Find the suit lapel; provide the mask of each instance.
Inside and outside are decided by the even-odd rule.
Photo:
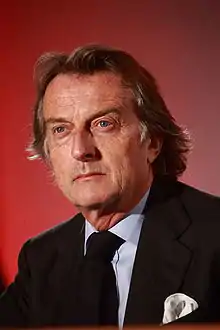
[[[125,325],[132,324],[161,323],[164,309],[164,300],[170,295],[179,291],[192,256],[190,249],[184,242],[184,234],[190,225],[190,220],[186,214],[180,200],[181,191],[181,187],[178,183],[160,182],[154,182],[149,198],[146,209],[145,216],[135,260],[130,288],[125,317]]]
[[[46,293],[46,298],[50,300],[45,302],[47,313],[43,313],[46,315],[46,319],[43,324],[56,325],[74,324],[74,306],[76,305],[75,296],[77,281],[77,276],[81,262],[83,258],[84,238],[84,220],[83,215],[79,214],[71,220],[69,224],[65,225],[65,232],[59,235],[59,242],[57,242],[58,251],[56,256],[54,257],[55,261],[53,267],[50,271]]]

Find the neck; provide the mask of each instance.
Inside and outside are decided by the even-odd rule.
[[[124,218],[127,213],[125,212],[115,212],[115,213],[98,216],[97,215],[97,214],[94,210],[94,212],[95,213],[91,212],[88,214],[83,213],[83,215],[90,223],[96,230],[101,231],[107,230],[114,226],[115,225]]]
[[[110,204],[104,206],[102,205],[93,209],[78,208],[83,215],[90,223],[96,230],[101,231],[107,230],[114,226],[120,221],[138,204],[145,194],[150,187],[152,180],[142,190],[139,194],[132,194],[126,193],[126,199],[123,204],[123,201],[119,199],[115,201]]]

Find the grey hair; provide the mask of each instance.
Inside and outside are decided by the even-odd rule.
[[[46,159],[47,155],[45,144],[45,124],[43,116],[43,100],[46,89],[49,83],[59,74],[67,74],[92,75],[101,72],[111,72],[120,76],[124,85],[132,90],[134,97],[134,101],[137,117],[140,119],[141,137],[142,142],[147,136],[151,138],[152,142],[161,141],[162,145],[160,153],[152,165],[153,169],[155,175],[167,175],[171,177],[176,178],[186,170],[187,156],[191,146],[188,132],[177,124],[167,107],[159,91],[155,78],[129,54],[124,51],[100,45],[87,45],[74,50],[71,54],[59,53],[47,53],[42,55],[38,60],[35,67],[35,79],[37,91],[37,96],[34,108],[33,131],[33,139],[30,144],[28,149],[33,158],[41,158]]]

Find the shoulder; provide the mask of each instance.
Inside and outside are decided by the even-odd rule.
[[[149,199],[150,200],[149,204],[157,206],[159,204],[166,204],[170,208],[178,208],[182,215],[184,215],[186,219],[188,218],[193,225],[201,227],[204,226],[204,230],[207,227],[217,228],[220,229],[220,198],[208,193],[195,188],[182,182],[169,179],[169,178],[161,178],[157,181],[156,181],[152,188],[152,193]]]
[[[68,248],[71,248],[71,246],[84,231],[84,218],[81,214],[77,214],[72,218],[57,225],[43,232],[36,236],[29,239],[23,246],[21,252],[33,260],[38,258],[40,255],[41,260]]]
[[[179,196],[186,215],[191,219],[193,227],[197,233],[202,235],[202,232],[206,237],[210,237],[210,241],[213,239],[219,241],[220,219],[220,198],[211,194],[204,192],[183,183],[178,183],[181,192]]]
[[[57,225],[43,232],[36,236],[31,239],[31,243],[38,244],[38,242],[42,242],[40,243],[46,242],[46,243],[64,239],[69,237],[73,237],[74,233],[78,233],[82,228],[84,224],[84,217],[79,213],[68,220],[64,221]]]
[[[200,190],[181,182],[177,182],[177,186],[178,185],[181,192],[180,197],[181,199],[189,208],[206,212],[206,211],[210,211],[211,208],[214,212],[214,210],[218,213],[220,213],[220,197],[216,196]]]
[[[156,178],[154,181],[150,192],[148,204],[156,205],[159,203],[169,202],[171,200],[179,200],[186,206],[191,209],[198,210],[207,210],[214,209],[220,213],[220,197],[215,196],[206,192],[202,191],[184,183],[183,182],[174,180],[168,177],[163,177],[161,178]]]

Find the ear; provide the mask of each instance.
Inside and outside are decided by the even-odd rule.
[[[163,142],[161,139],[157,138],[154,139],[150,138],[148,140],[148,161],[151,165],[153,163],[160,153],[160,152],[162,148]]]
[[[48,168],[52,169],[52,164],[50,158],[50,154],[49,147],[47,141],[47,139],[45,138],[43,146],[44,154],[44,158],[45,164],[46,164]]]

